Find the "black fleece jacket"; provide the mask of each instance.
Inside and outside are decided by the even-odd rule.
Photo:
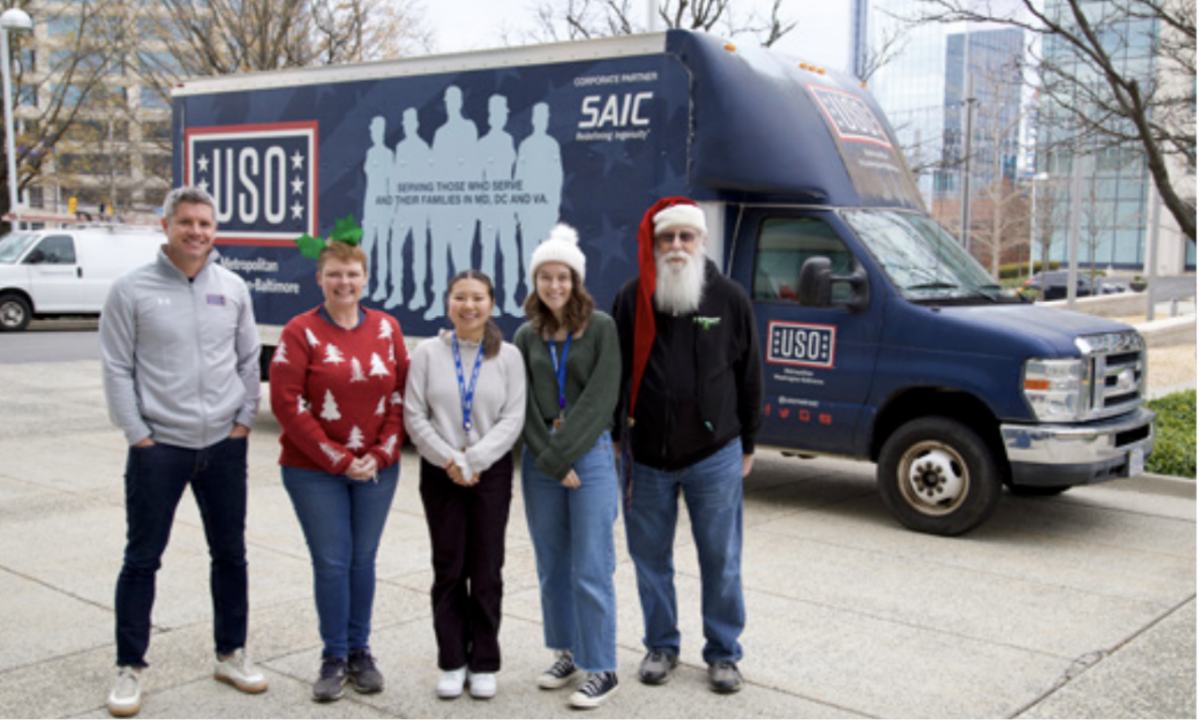
[[[614,433],[619,440],[631,442],[633,457],[639,463],[662,470],[679,470],[709,457],[740,434],[745,455],[752,453],[761,421],[763,389],[760,352],[751,303],[743,288],[722,276],[713,263],[706,259],[705,289],[698,312],[675,316],[655,310],[656,337],[642,380],[632,430],[627,427],[638,281],[635,277],[622,287],[614,302],[613,312],[622,351],[622,391]]]

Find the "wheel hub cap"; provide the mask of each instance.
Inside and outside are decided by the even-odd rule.
[[[964,486],[964,479],[962,471],[951,455],[943,450],[929,450],[914,461],[910,468],[908,479],[914,497],[927,503],[936,505],[954,501],[962,493]]]

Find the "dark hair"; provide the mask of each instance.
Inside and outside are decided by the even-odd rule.
[[[495,305],[495,295],[493,283],[488,275],[476,270],[469,269],[460,272],[451,278],[447,285],[446,298],[447,308],[454,285],[465,280],[474,280],[484,284],[491,301]],[[503,341],[503,332],[490,316],[486,321],[482,346],[485,358],[492,359],[498,355]]]
[[[327,259],[331,258],[348,263],[358,262],[362,265],[364,272],[369,272],[368,256],[358,244],[353,245],[338,241],[333,241],[320,251],[317,260],[317,270],[319,274],[322,270]]]
[[[567,266],[570,272],[572,284],[571,294],[564,308],[562,326],[570,333],[580,332],[588,326],[595,308],[595,301],[586,288],[576,270]],[[559,321],[538,295],[536,289],[536,270],[533,279],[533,286],[524,303],[525,314],[530,319],[533,329],[539,333],[555,334],[560,328]],[[539,269],[550,262],[539,265]]]

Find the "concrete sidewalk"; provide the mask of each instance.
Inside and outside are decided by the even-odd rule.
[[[1054,499],[1006,496],[991,522],[965,538],[943,539],[906,532],[888,516],[874,490],[873,466],[827,460],[801,461],[763,454],[746,486],[745,580],[748,615],[744,692],[724,698],[706,691],[699,612],[698,574],[685,519],[676,542],[683,646],[682,667],[665,687],[646,687],[636,682],[641,624],[634,575],[617,521],[620,691],[594,717],[1196,717],[1196,483],[1164,478],[1141,478],[1074,490]],[[408,452],[380,555],[373,649],[389,684],[384,692],[319,706],[308,699],[320,652],[307,551],[276,467],[278,426],[268,413],[257,424],[251,445],[250,510],[251,652],[270,676],[271,690],[262,696],[246,696],[211,680],[211,617],[206,549],[198,514],[189,496],[182,505],[160,577],[142,717],[579,717],[565,705],[569,691],[539,692],[533,681],[552,658],[543,646],[535,567],[518,490],[509,527],[500,694],[491,702],[436,700],[435,646],[427,591],[432,578],[413,453]],[[107,717],[104,703],[113,675],[113,590],[124,542],[123,437],[107,422],[97,362],[5,366],[0,395],[0,598],[0,715],[7,717]]]

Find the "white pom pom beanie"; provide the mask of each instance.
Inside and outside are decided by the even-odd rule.
[[[559,223],[551,231],[549,237],[541,242],[533,252],[529,270],[529,286],[534,288],[537,269],[546,262],[557,262],[565,264],[576,272],[581,283],[585,280],[586,257],[579,247],[579,238],[576,230],[565,224]]]

